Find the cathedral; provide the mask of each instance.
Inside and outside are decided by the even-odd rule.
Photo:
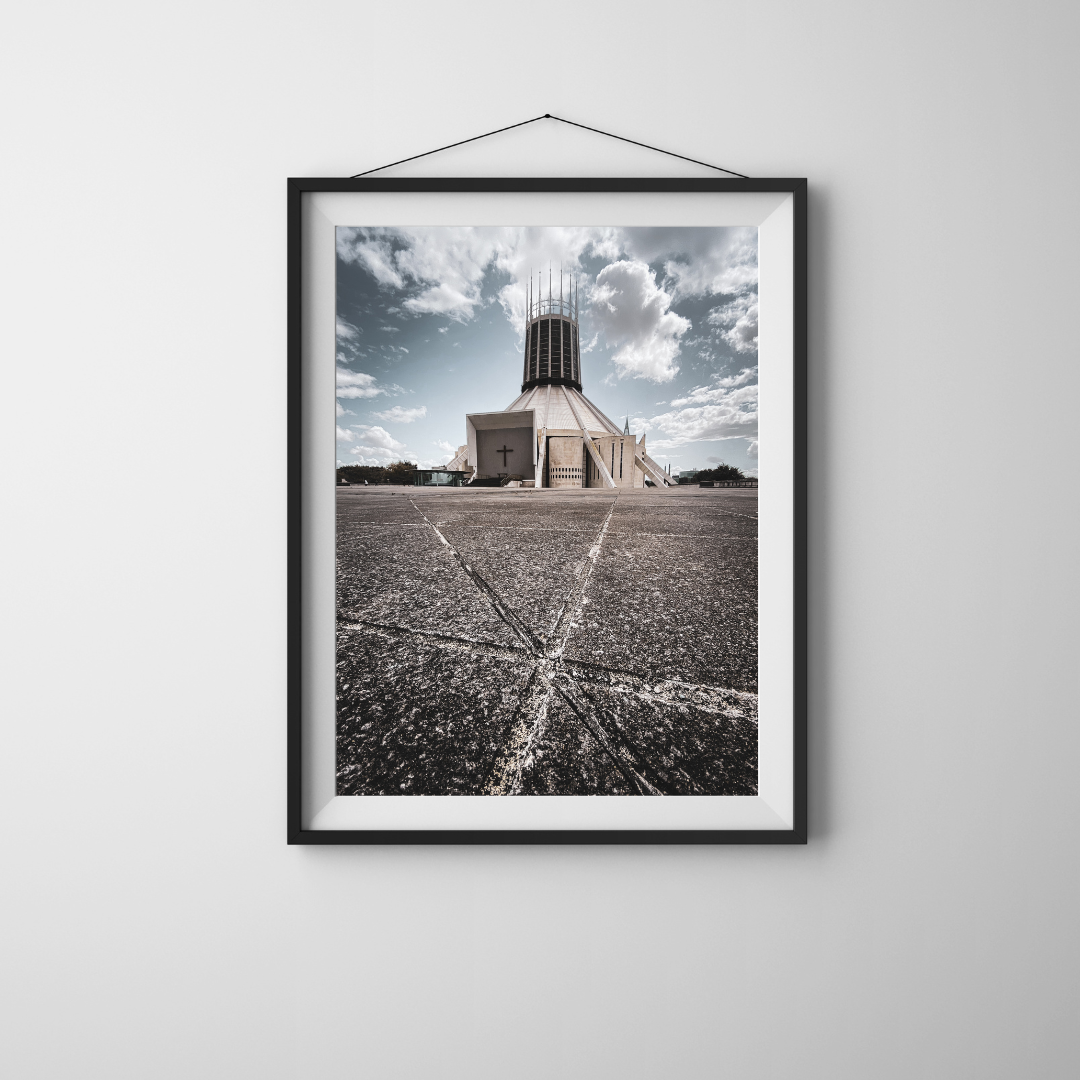
[[[546,301],[530,280],[527,299],[523,376],[520,394],[504,411],[466,414],[466,440],[446,468],[471,472],[473,481],[497,482],[515,477],[524,486],[555,488],[643,488],[647,479],[660,488],[673,484],[671,476],[646,453],[644,433],[639,440],[626,426],[621,430],[582,394],[579,347],[578,305],[572,278],[564,300],[561,271],[557,298],[549,270],[549,292]]]

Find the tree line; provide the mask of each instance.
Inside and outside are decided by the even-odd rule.
[[[722,463],[712,469],[702,470],[691,476],[682,476],[678,478],[678,484],[694,484],[704,481],[735,481],[753,479],[745,475],[738,467]]]
[[[338,482],[345,481],[351,484],[392,484],[413,485],[417,466],[413,463],[401,461],[385,466],[348,465],[336,468],[336,477]]]

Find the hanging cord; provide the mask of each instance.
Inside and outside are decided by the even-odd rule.
[[[686,161],[732,175],[739,178],[750,179],[741,173],[646,144],[641,142],[549,114],[540,116],[467,139],[461,140],[452,144],[406,158],[384,166],[378,167],[353,175],[351,179],[358,178],[411,161],[497,134],[546,119],[550,119],[622,141]]]

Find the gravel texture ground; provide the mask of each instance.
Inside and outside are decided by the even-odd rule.
[[[757,790],[757,491],[690,488],[637,492],[355,487],[338,490],[337,784],[339,794],[755,794]]]

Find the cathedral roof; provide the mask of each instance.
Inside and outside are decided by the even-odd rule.
[[[535,411],[536,430],[581,430],[573,411],[576,409],[584,426],[593,437],[621,433],[619,428],[578,390],[571,386],[547,384],[534,387],[525,391],[507,407],[507,411],[531,409]]]

